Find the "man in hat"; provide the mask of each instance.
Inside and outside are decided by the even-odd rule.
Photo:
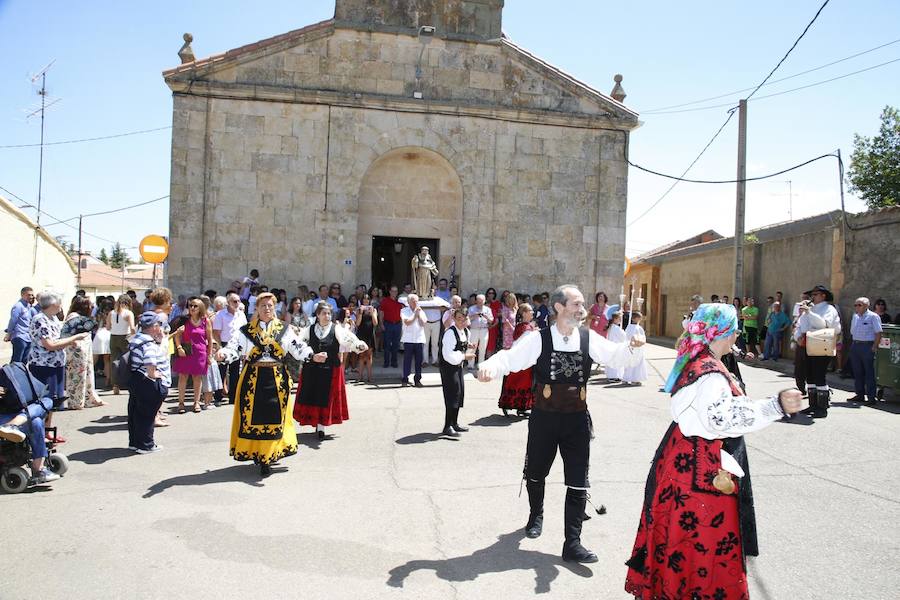
[[[562,285],[550,296],[550,304],[557,315],[556,322],[549,328],[524,334],[511,349],[501,351],[479,364],[478,379],[484,382],[535,366],[534,377],[537,388],[534,407],[528,425],[528,437],[524,475],[530,508],[530,515],[525,528],[527,538],[537,538],[542,532],[545,479],[549,473],[558,449],[562,457],[567,489],[564,513],[564,544],[561,557],[566,561],[589,563],[598,562],[597,555],[582,546],[580,538],[589,488],[588,470],[592,427],[586,401],[587,383],[593,362],[600,362],[615,368],[634,366],[642,360],[642,355],[633,353],[631,348],[643,345],[643,341],[635,336],[630,343],[615,344],[582,325],[587,316],[582,293],[573,285]]]
[[[833,300],[833,294],[824,285],[818,285],[805,293],[810,295],[813,305],[798,321],[798,332],[801,338],[811,331],[823,329],[834,329],[836,338],[840,340],[841,332],[841,325],[839,312],[829,303]],[[807,354],[806,359],[806,380],[810,407],[805,412],[815,418],[826,418],[831,394],[826,378],[827,369],[832,357],[828,356],[811,356]]]

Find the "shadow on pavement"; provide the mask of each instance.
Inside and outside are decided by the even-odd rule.
[[[264,487],[257,466],[251,463],[246,463],[201,473],[178,476],[163,480],[149,487],[143,498],[149,498],[165,491],[173,487],[198,486],[221,483],[242,482],[255,487]],[[286,471],[286,468],[275,468],[271,471],[275,474]]]
[[[471,426],[486,427],[506,427],[521,421],[527,421],[529,417],[525,416],[520,417],[520,416],[512,414],[508,417],[498,414],[492,414],[480,418],[470,423]]]
[[[128,419],[126,415],[105,415],[100,418],[90,422],[95,423],[102,424],[115,423],[127,423],[127,419]]]
[[[132,456],[136,456],[135,452],[126,448],[120,448],[97,448],[74,453],[67,455],[70,461],[77,461],[92,465],[103,464],[111,460]]]
[[[90,435],[105,433],[113,431],[120,431],[127,430],[128,426],[127,421],[123,423],[118,423],[108,426],[90,425],[79,428],[78,431]]]
[[[395,443],[402,445],[419,444],[436,441],[459,441],[459,438],[453,438],[444,436],[442,433],[434,433],[424,432],[403,437],[395,440]]]
[[[577,563],[564,563],[559,556],[536,551],[521,549],[520,543],[524,536],[524,531],[518,530],[511,533],[500,535],[497,542],[470,555],[450,558],[443,560],[413,560],[390,570],[387,584],[392,587],[403,587],[405,579],[415,571],[424,570],[433,570],[437,577],[446,581],[455,582],[472,581],[485,574],[525,570],[535,572],[535,594],[550,593],[551,584],[558,576],[562,567],[581,577],[588,578],[594,576],[590,568]]]
[[[809,416],[798,413],[788,418],[783,418],[777,422],[784,424],[791,425],[810,426],[814,424],[814,419]]]

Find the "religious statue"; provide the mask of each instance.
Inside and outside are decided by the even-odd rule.
[[[411,262],[412,266],[412,275],[413,285],[416,293],[420,299],[429,299],[433,297],[434,283],[438,275],[438,269],[436,264],[430,255],[428,246],[422,246],[419,253],[413,257]]]

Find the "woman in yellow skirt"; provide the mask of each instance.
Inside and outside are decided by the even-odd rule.
[[[312,349],[300,339],[292,328],[275,317],[275,296],[264,292],[257,297],[256,312],[250,322],[235,332],[226,346],[219,351],[216,358],[221,362],[232,362],[243,356],[244,365],[238,381],[235,400],[229,453],[238,461],[252,461],[259,465],[261,475],[265,476],[271,473],[270,465],[282,458],[296,453],[298,445],[292,416],[291,379],[284,366],[284,360],[288,353],[299,361],[314,360],[321,362],[322,357],[313,355]]]

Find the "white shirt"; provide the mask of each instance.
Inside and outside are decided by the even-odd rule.
[[[309,319],[313,320],[315,308],[320,301],[317,299],[310,299],[302,303],[302,309]]]
[[[444,332],[441,344],[441,351],[443,359],[450,364],[456,366],[462,363],[464,359],[465,352],[456,350],[456,337],[453,331],[457,331],[461,342],[469,343],[465,330],[459,330],[453,325]]]
[[[759,400],[753,400],[745,396],[733,396],[728,380],[720,373],[709,373],[702,376],[694,383],[678,390],[671,398],[671,415],[685,436],[697,436],[709,440],[738,437],[764,428],[784,416],[779,400],[775,396]],[[744,476],[744,472],[734,458],[723,450],[721,454],[722,468],[739,477]]]
[[[212,323],[212,330],[220,332],[220,337],[223,344],[227,344],[232,337],[235,331],[247,323],[246,317],[243,311],[236,309],[233,315],[228,308],[224,308],[216,313]]]
[[[426,318],[427,322],[431,323],[436,322],[440,322],[441,316],[441,310],[438,306],[434,308],[423,308]]]
[[[541,332],[537,330],[522,335],[510,349],[498,352],[480,364],[480,368],[493,379],[526,369],[536,364],[542,349]],[[640,363],[642,356],[633,352],[627,343],[618,344],[608,340],[590,329],[589,334],[589,353],[593,361],[615,368],[630,367]],[[550,327],[553,350],[565,352],[576,352],[580,350],[580,335],[577,329],[566,340],[555,324]]]
[[[883,331],[880,316],[870,310],[866,310],[866,312],[861,316],[854,312],[851,323],[851,336],[854,341],[874,342],[877,335]]]
[[[489,306],[486,304],[480,308],[476,305],[469,307],[468,311],[471,324],[470,329],[486,329],[493,321],[493,313]]]
[[[807,332],[825,328],[833,328],[839,339],[841,332],[841,325],[839,313],[832,305],[827,302],[821,302],[816,304],[799,318],[797,324],[797,340]]]
[[[426,344],[426,337],[424,327],[426,320],[424,310],[420,312],[417,318],[408,326],[406,320],[411,319],[416,312],[407,305],[401,311],[402,328],[401,343],[417,343]]]
[[[319,339],[327,337],[333,326],[335,329],[335,336],[339,344],[348,350],[356,353],[365,352],[359,346],[364,343],[351,331],[346,327],[333,321],[328,323],[325,327],[321,327],[317,323],[313,323],[309,326],[300,330],[298,337],[303,343],[308,343],[309,337],[311,333]]]
[[[233,362],[239,358],[246,358],[255,345],[240,329],[235,329],[232,336],[227,345],[222,348],[225,363]],[[304,361],[313,354],[312,350],[289,325],[285,325],[286,329],[279,343],[286,353],[290,353],[296,360]],[[273,321],[266,323],[260,322],[260,327],[267,329]]]

